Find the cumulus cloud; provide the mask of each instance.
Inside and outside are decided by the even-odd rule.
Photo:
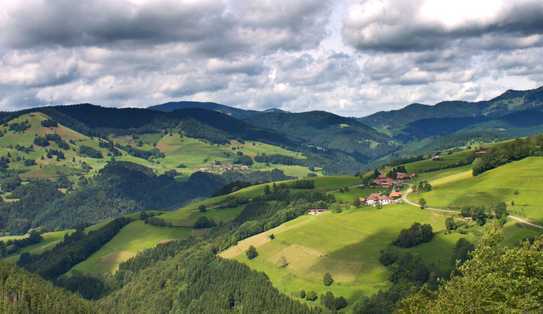
[[[514,1],[502,0],[484,1],[458,0],[454,1],[426,0],[403,1],[399,0],[370,0],[357,3],[352,3],[346,16],[343,31],[346,41],[358,49],[391,52],[431,50],[462,44],[466,47],[471,47],[480,49],[515,48],[530,47],[543,44],[543,2],[536,0],[526,0]]]
[[[508,88],[532,88],[543,83],[543,68],[540,61],[543,54],[543,2],[523,0],[516,1],[374,0],[315,1],[311,0],[99,0],[79,1],[57,0],[14,0],[1,4],[0,16],[0,109],[5,110],[41,105],[89,102],[110,106],[146,106],[179,99],[217,102],[244,108],[261,109],[276,107],[292,111],[327,110],[346,115],[359,116],[382,110],[394,109],[413,102],[433,103],[446,99],[476,100],[493,97]]]

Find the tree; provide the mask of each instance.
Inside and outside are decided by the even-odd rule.
[[[330,310],[335,310],[335,297],[333,293],[329,291],[322,295],[321,298],[321,304],[325,307]]]
[[[275,236],[273,233],[269,235],[269,239],[272,240],[276,239],[275,238]]]
[[[465,313],[469,312],[488,313],[539,313],[543,307],[543,299],[540,294],[543,289],[543,237],[539,237],[532,241],[524,241],[520,246],[508,247],[502,245],[502,230],[498,226],[492,225],[485,233],[478,243],[478,247],[472,253],[470,259],[460,266],[452,278],[443,284],[436,293],[429,293],[424,290],[402,301],[399,313]]]
[[[497,219],[500,219],[507,216],[507,206],[505,202],[501,202],[497,204],[496,205],[494,211]]]
[[[309,291],[306,296],[306,300],[310,301],[314,302],[313,301],[317,300],[318,297],[316,292],[314,291]]]
[[[335,304],[335,310],[339,310],[344,308],[347,307],[348,304],[345,298],[341,296],[339,297],[337,297],[334,302]]]
[[[451,231],[456,229],[457,227],[457,225],[454,219],[455,218],[449,217],[445,219],[445,225],[447,230]]]
[[[334,282],[333,278],[331,274],[327,272],[327,273],[324,274],[323,278],[323,282],[325,286],[330,286]]]
[[[456,263],[462,264],[469,259],[470,254],[475,248],[473,244],[464,238],[460,238],[456,243],[455,247],[453,252],[452,261],[453,266],[456,266]]]
[[[300,290],[302,291],[299,291],[298,295],[301,299],[305,299],[306,298],[306,294],[305,290]]]
[[[202,204],[202,206],[201,204],[198,208],[199,212],[203,213],[207,211],[207,207],[206,206]]]
[[[401,231],[398,237],[393,243],[395,245],[399,247],[406,248],[413,247],[422,243],[431,241],[433,237],[433,233],[432,226],[428,224],[421,225],[420,223],[414,223],[410,228],[401,230]]]
[[[419,201],[419,206],[420,204],[421,209],[425,209],[427,205],[427,203],[425,199],[423,198],[422,197]]]
[[[258,255],[258,253],[255,247],[251,245],[246,252],[246,255],[249,260],[251,260],[257,257]]]
[[[362,203],[359,197],[355,197],[353,204],[356,208],[360,208],[362,204]]]
[[[392,248],[391,249],[390,247],[386,249],[381,251],[380,254],[379,260],[383,266],[388,266],[396,262],[399,257],[398,252]]]
[[[216,224],[212,219],[205,216],[200,216],[196,221],[194,224],[194,228],[198,229],[202,229],[209,228],[216,226]]]

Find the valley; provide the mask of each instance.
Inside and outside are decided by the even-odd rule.
[[[356,120],[319,112],[304,113],[239,111],[212,104],[216,111],[199,108],[210,104],[191,103],[183,110],[183,104],[169,105],[167,110],[117,109],[86,105],[47,108],[15,114],[5,119],[0,128],[0,153],[2,160],[0,219],[1,262],[24,268],[55,284],[54,289],[66,289],[88,300],[104,313],[111,307],[121,312],[163,311],[179,306],[209,313],[223,307],[223,300],[263,308],[271,305],[254,304],[252,299],[230,294],[231,289],[242,289],[244,297],[258,293],[274,295],[275,308],[296,307],[294,313],[336,310],[357,313],[370,313],[373,306],[392,312],[403,298],[417,293],[421,287],[438,288],[458,269],[457,261],[469,263],[471,253],[486,242],[485,236],[499,229],[500,237],[496,251],[516,248],[524,239],[535,240],[541,235],[540,170],[543,166],[541,135],[507,140],[498,137],[488,141],[478,138],[438,150],[424,150],[430,138],[408,140],[380,133]],[[157,299],[147,303],[130,302],[139,292]],[[199,302],[187,286],[201,287]],[[97,118],[106,113],[119,118],[105,122]],[[407,147],[420,147],[419,154],[404,154]],[[210,281],[193,274],[212,273]],[[238,273],[245,279],[232,281],[229,276]],[[223,289],[219,291],[208,285],[212,281]],[[377,203],[368,203],[369,197],[376,197]],[[436,144],[444,138],[432,137]]]

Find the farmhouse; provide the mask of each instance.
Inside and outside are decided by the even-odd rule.
[[[396,175],[396,180],[403,181],[407,181],[412,179],[417,176],[416,175],[415,173],[409,173],[397,172]]]
[[[386,205],[387,205],[391,204],[392,200],[387,195],[383,195],[380,193],[372,193],[372,194],[368,196],[365,200],[365,204],[369,206]]]
[[[391,188],[394,184],[394,180],[393,179],[381,174],[372,182],[376,185],[387,188]]]
[[[327,209],[319,208],[314,208],[312,209],[308,209],[308,214],[311,215],[318,215],[326,211],[327,211]]]
[[[402,194],[399,192],[393,192],[389,194],[391,195],[384,195],[380,193],[373,193],[366,198],[361,198],[360,201],[366,205],[370,206],[374,206],[381,205],[381,206],[388,205],[395,203],[399,203],[401,200]]]
[[[389,197],[394,201],[396,201],[402,198],[402,193],[400,192],[394,191],[390,193]]]
[[[382,174],[380,175],[373,181],[374,185],[376,185],[385,188],[391,188],[395,185],[399,185],[403,184],[408,181],[413,179],[417,175],[414,173],[409,173],[397,172],[393,178],[388,177]]]

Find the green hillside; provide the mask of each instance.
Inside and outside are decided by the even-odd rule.
[[[287,175],[303,177],[309,173],[308,167],[301,165],[274,164],[251,161],[251,165],[238,163],[240,155],[245,155],[253,159],[258,155],[277,155],[290,157],[296,160],[305,160],[305,155],[276,146],[255,141],[230,141],[224,144],[214,144],[201,139],[192,138],[179,133],[169,133],[155,132],[127,135],[114,135],[98,137],[85,135],[59,123],[55,126],[46,127],[42,125],[43,121],[53,121],[50,117],[40,112],[21,115],[0,125],[0,155],[9,158],[8,169],[18,173],[25,179],[68,177],[72,178],[82,175],[91,175],[101,168],[112,158],[139,163],[162,173],[173,170],[184,177],[201,170],[218,173],[230,170],[248,171],[252,170],[267,171],[277,168],[285,171]],[[35,144],[35,138],[58,134],[58,139],[50,140],[42,146]],[[98,152],[97,159],[81,152],[81,146],[90,148]],[[48,157],[47,152],[53,150],[62,151],[62,157]],[[23,125],[19,131],[12,126]],[[108,146],[110,141],[114,146]]]
[[[486,172],[476,177],[472,177],[469,172],[465,175],[448,180],[434,182],[434,187],[432,191],[418,195],[413,194],[412,199],[416,200],[423,196],[431,207],[460,209],[465,206],[476,206],[487,207],[498,202],[506,202],[509,211],[513,214],[538,222],[543,222],[543,212],[540,207],[543,200],[541,188],[543,184],[543,178],[541,171],[543,164],[543,157],[530,157],[519,161],[513,162]]]
[[[359,295],[369,295],[387,287],[388,270],[378,262],[379,252],[392,242],[402,228],[406,228],[415,222],[432,224],[435,231],[443,230],[445,216],[420,210],[406,205],[385,206],[382,210],[373,208],[347,209],[340,213],[329,212],[316,216],[307,215],[258,235],[242,241],[236,246],[222,252],[221,256],[238,260],[245,263],[255,270],[264,271],[280,290],[288,294],[302,290],[315,291],[320,294],[330,290],[335,294],[351,299]],[[435,252],[443,252],[442,258],[448,259],[458,236],[441,235],[435,240],[437,243],[426,249]],[[250,245],[256,246],[259,256],[250,262],[244,253]],[[330,287],[322,285],[323,274],[329,271],[336,282]],[[283,256],[288,264],[285,268],[279,264]],[[274,240],[269,239],[270,234],[276,235]]]
[[[72,270],[92,274],[114,273],[117,269],[118,265],[146,249],[152,248],[161,243],[183,239],[191,235],[191,230],[183,228],[160,227],[147,224],[140,220],[137,220],[127,225],[114,237],[109,242],[83,262],[75,266]]]

